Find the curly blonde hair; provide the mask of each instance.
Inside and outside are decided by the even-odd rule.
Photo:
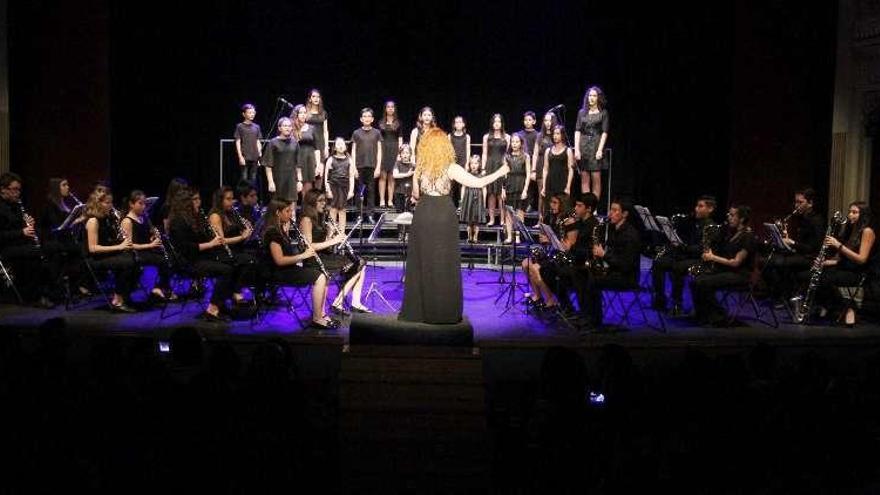
[[[447,169],[449,165],[455,163],[455,153],[453,147],[446,134],[442,129],[435,127],[425,131],[420,139],[417,147],[416,160],[416,173],[419,175],[424,174],[433,179],[438,178]]]

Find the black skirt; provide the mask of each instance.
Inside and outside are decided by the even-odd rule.
[[[435,324],[455,324],[462,320],[463,295],[460,270],[459,229],[455,208],[450,196],[434,196],[422,195],[413,217],[408,246],[403,304],[398,318],[402,320]]]

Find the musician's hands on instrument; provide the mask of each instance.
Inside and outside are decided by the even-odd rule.
[[[606,252],[603,246],[599,245],[594,245],[593,248],[592,252],[594,257],[599,258],[604,258]]]
[[[242,231],[241,237],[244,241],[245,240],[249,239],[253,233],[253,228],[249,226]]]
[[[316,256],[316,252],[313,247],[310,246],[301,253],[302,258],[305,259],[311,258]]]
[[[331,239],[332,244],[336,245],[341,243],[345,241],[346,237],[345,233],[340,232],[335,236]]]
[[[148,245],[150,249],[155,248],[157,248],[161,246],[161,241],[159,238],[155,237],[150,241]]]
[[[35,230],[33,225],[32,224],[28,224],[25,228],[22,229],[22,234],[26,237],[30,238],[34,238],[35,236]]]
[[[842,243],[838,240],[832,236],[826,236],[824,240],[824,245],[832,247],[836,249],[839,249]]]
[[[124,238],[118,245],[120,248],[120,250],[130,250],[133,248],[133,244],[131,239],[129,238]]]
[[[702,255],[702,260],[705,261],[715,261],[715,256],[712,250],[706,250]]]

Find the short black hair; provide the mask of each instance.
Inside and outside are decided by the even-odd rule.
[[[365,107],[361,109],[360,113],[361,117],[364,114],[369,112],[371,115],[375,116],[375,113],[371,107]]]
[[[751,213],[751,208],[747,205],[740,204],[732,206],[736,211],[738,216],[743,224],[749,224]]]
[[[584,203],[583,204],[591,209],[591,211],[595,211],[598,205],[598,198],[593,192],[589,192],[581,195],[577,197],[576,202]]]
[[[705,203],[709,206],[714,209],[717,207],[717,201],[715,197],[711,195],[702,195],[697,198],[697,202],[701,201]]]
[[[532,111],[526,111],[523,116],[525,119],[525,117],[529,117],[536,118],[536,116],[534,112]]]
[[[7,172],[0,175],[0,188],[8,188],[13,182],[17,182],[22,183],[22,179],[18,174],[11,172]]]
[[[235,193],[237,197],[241,197],[246,196],[252,192],[252,191],[256,191],[256,187],[250,182],[246,180],[241,180],[236,186]]]
[[[804,196],[805,200],[810,203],[815,204],[817,197],[817,192],[812,188],[805,188],[795,192],[795,195],[800,195]]]
[[[241,107],[241,111],[244,112],[251,109],[255,110],[255,106],[251,103],[244,103]]]

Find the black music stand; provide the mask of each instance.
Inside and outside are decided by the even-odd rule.
[[[387,299],[382,292],[377,283],[374,280],[370,285],[364,298],[364,300],[368,300],[371,295],[377,297],[392,311],[398,311]],[[369,244],[374,245],[377,240],[382,227],[385,222],[387,217],[387,212],[381,214],[370,234],[368,237]],[[375,255],[373,258],[373,268],[377,268]],[[363,245],[363,237],[361,237],[361,242]]]
[[[512,207],[505,204],[504,209],[508,214],[508,218],[513,224],[514,233],[511,248],[511,279],[509,283],[496,298],[495,302],[496,306],[500,300],[506,296],[507,298],[504,311],[499,316],[506,314],[516,303],[516,290],[519,285],[516,281],[516,271],[517,261],[516,257],[518,241],[520,237],[522,241],[530,245],[533,241],[531,234],[525,224],[521,221]]]

